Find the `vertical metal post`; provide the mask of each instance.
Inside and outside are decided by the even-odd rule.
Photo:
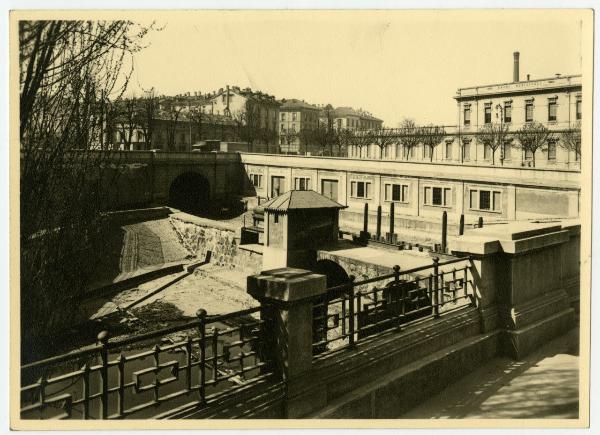
[[[439,317],[439,305],[440,301],[439,286],[439,257],[433,257],[433,283],[434,305],[434,317]]]
[[[125,357],[122,352],[118,358],[118,374],[119,378],[118,387],[118,415],[121,417],[124,413],[124,393],[125,375],[124,370],[125,372]]]
[[[191,367],[192,361],[192,338],[188,335],[186,339],[185,347],[186,353],[186,387],[188,391],[191,391],[192,379]]]
[[[97,339],[101,344],[100,354],[101,358],[101,363],[102,365],[100,370],[101,380],[101,412],[100,419],[108,419],[108,350],[107,345],[109,336],[108,331],[102,331],[98,334]]]
[[[207,313],[205,309],[199,309],[196,314],[199,320],[199,333],[200,339],[199,344],[200,358],[200,362],[199,366],[200,370],[200,404],[203,405],[206,403],[206,375],[205,371],[206,367],[206,351],[205,347],[206,343],[206,322],[205,324]]]
[[[83,416],[86,421],[90,417],[89,412],[90,408],[89,404],[90,398],[89,400],[90,392],[90,369],[89,364],[87,360],[82,369],[83,371]]]
[[[354,286],[355,276],[351,275],[349,278],[350,282],[349,283],[348,295],[349,301],[349,345],[352,347],[355,343],[355,312],[354,305],[355,301]]]
[[[153,348],[154,356],[154,360],[156,369],[154,385],[153,391],[154,395],[154,400],[157,404],[159,401],[159,393],[160,381],[158,380],[159,368],[159,362],[160,348],[157,344]]]
[[[443,210],[442,219],[442,223],[441,244],[441,252],[445,254],[447,247],[447,212]]]
[[[480,216],[478,219],[478,228],[482,228],[483,226],[483,217]]]
[[[459,235],[463,235],[464,233],[464,225],[465,221],[464,214],[461,214],[459,224]]]
[[[216,386],[218,376],[218,343],[219,329],[215,326],[212,330],[212,353],[213,375],[213,380]]]
[[[369,209],[368,203],[365,202],[364,207],[363,226],[363,231],[365,234],[368,233],[368,207]]]
[[[391,202],[390,205],[389,229],[389,235],[390,239],[389,242],[392,243],[393,241],[394,227],[395,207],[395,206],[394,202]]]
[[[381,227],[382,209],[380,204],[377,208],[377,218],[376,235],[378,242],[381,238]]]

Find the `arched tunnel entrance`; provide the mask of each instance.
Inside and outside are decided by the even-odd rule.
[[[313,309],[313,339],[316,344],[313,348],[313,353],[318,354],[327,350],[327,343],[323,343],[327,339],[327,335],[329,320],[329,301],[338,298],[344,293],[344,289],[340,289],[335,291],[328,291],[315,305]],[[339,286],[348,282],[349,277],[345,270],[338,264],[331,260],[319,260],[312,271],[326,276],[326,284],[327,288]]]
[[[195,172],[187,172],[178,176],[171,184],[169,191],[169,205],[180,210],[188,213],[197,214],[206,212],[210,207],[210,182],[202,175]]]

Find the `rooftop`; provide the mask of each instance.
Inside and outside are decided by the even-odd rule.
[[[294,209],[342,209],[346,207],[312,190],[291,190],[263,204],[262,207],[267,211],[286,211]]]
[[[319,110],[319,108],[315,106],[305,102],[306,101],[295,99],[282,99],[281,101],[282,105],[280,106],[280,110],[293,109],[306,109]]]
[[[557,89],[567,87],[581,87],[581,75],[570,75],[564,76],[559,75],[550,78],[503,83],[477,86],[471,87],[459,88],[454,98],[457,99],[488,95],[528,92],[546,90]]]

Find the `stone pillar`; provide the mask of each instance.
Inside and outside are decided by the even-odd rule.
[[[247,278],[247,292],[261,303],[263,314],[272,324],[270,343],[272,343],[272,356],[285,381],[286,387],[286,418],[296,418],[324,406],[326,402],[326,393],[324,387],[321,394],[310,381],[310,372],[312,368],[313,352],[313,299],[326,293],[326,277],[306,270],[293,268],[283,268],[265,271]],[[309,395],[307,396],[307,385],[311,386]]]
[[[566,332],[574,326],[574,311],[570,303],[565,277],[565,250],[569,250],[570,255],[577,255],[569,244],[570,234],[577,225],[570,224],[569,230],[559,224],[512,223],[507,225],[497,225],[471,230],[465,235],[454,239],[451,245],[452,252],[473,255],[474,278],[480,297],[484,330],[493,326],[487,314],[495,305],[497,312],[497,325],[502,329],[501,344],[504,353],[516,359],[520,359],[547,341]]]

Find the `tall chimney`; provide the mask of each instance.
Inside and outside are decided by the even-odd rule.
[[[513,53],[514,59],[513,78],[513,82],[519,82],[519,52],[515,52]]]

